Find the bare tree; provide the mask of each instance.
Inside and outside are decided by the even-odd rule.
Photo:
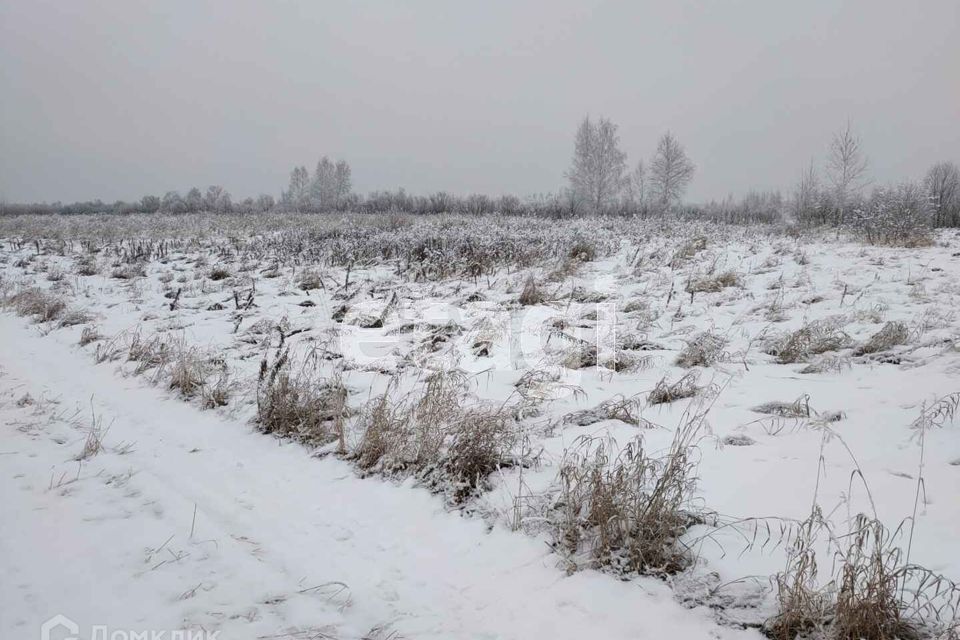
[[[346,161],[341,160],[336,163],[333,178],[333,206],[338,209],[342,208],[345,204],[350,194],[352,186],[352,174],[350,166]]]
[[[926,176],[924,185],[932,201],[935,210],[934,225],[938,226],[957,225],[960,221],[960,169],[952,162],[940,162],[931,167]]]
[[[571,168],[567,174],[572,194],[594,212],[600,212],[615,201],[624,187],[624,175],[626,171],[626,154],[619,149],[619,139],[616,125],[603,117],[594,123],[586,116],[576,132],[574,155]]]
[[[297,211],[309,204],[310,186],[310,181],[308,172],[306,168],[302,166],[296,167],[292,170],[288,189],[283,195],[282,200]]]
[[[184,199],[185,205],[188,211],[193,212],[201,212],[204,208],[204,203],[203,196],[197,187],[193,187],[188,192]]]
[[[327,210],[334,206],[336,197],[335,178],[336,166],[327,156],[323,156],[318,162],[315,169],[312,181],[310,185],[310,198],[311,204],[320,210]]]
[[[810,165],[803,171],[795,189],[791,206],[793,217],[797,222],[811,224],[818,224],[823,222],[822,215],[823,215],[819,193],[819,178],[812,160]]]
[[[667,208],[681,198],[692,178],[695,171],[695,166],[688,158],[681,144],[671,133],[667,132],[660,140],[655,154],[651,164],[651,178],[652,194],[660,205]]]
[[[642,207],[646,204],[648,196],[648,183],[646,166],[641,159],[629,176],[626,183],[626,189],[628,201],[633,205]]]
[[[837,223],[839,227],[844,224],[846,212],[852,202],[858,199],[866,183],[866,173],[868,162],[862,151],[860,139],[852,131],[849,121],[846,128],[841,132],[834,135],[831,145],[827,165],[828,176],[833,188],[837,213]]]

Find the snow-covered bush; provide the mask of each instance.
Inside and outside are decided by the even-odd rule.
[[[869,243],[905,246],[919,246],[930,244],[933,225],[933,207],[927,192],[920,184],[906,182],[892,187],[885,187],[875,190],[867,202],[855,210],[851,220],[854,227]]]

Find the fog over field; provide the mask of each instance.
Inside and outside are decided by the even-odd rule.
[[[312,165],[321,154],[345,158],[354,168],[359,192],[403,187],[414,193],[436,192],[528,195],[556,190],[566,168],[573,127],[587,113],[617,121],[630,161],[650,156],[660,135],[668,129],[686,141],[701,171],[689,194],[697,202],[752,190],[787,188],[810,160],[823,158],[830,134],[851,118],[865,139],[878,182],[920,177],[934,159],[955,158],[960,142],[960,38],[960,6],[952,0],[932,0],[916,5],[885,1],[776,3],[764,2],[488,2],[477,4],[432,2],[292,3],[170,1],[162,3],[0,1],[0,197],[9,201],[127,200],[195,185],[221,184],[237,197],[276,194],[291,165]]]
[[[960,636],[960,314],[960,6],[956,2],[660,3],[0,2],[0,638],[52,640],[398,640],[402,639],[957,640]]]

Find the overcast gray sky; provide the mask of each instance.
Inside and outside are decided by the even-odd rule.
[[[688,196],[698,201],[757,188],[787,188],[810,159],[823,160],[831,134],[851,118],[870,158],[872,177],[879,182],[921,175],[935,160],[960,160],[960,0],[749,2],[449,1],[267,2],[0,0],[0,196],[9,201],[128,199],[219,182],[236,197],[280,192],[294,163],[312,167],[322,153],[350,161],[357,191],[400,187],[416,193],[435,191],[529,194],[557,190],[570,160],[575,128],[584,114],[607,116],[620,126],[621,143],[631,163],[650,156],[660,134],[669,129],[681,139],[698,170]]]

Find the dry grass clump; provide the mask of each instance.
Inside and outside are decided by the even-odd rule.
[[[655,405],[673,402],[677,400],[694,397],[701,391],[701,387],[696,384],[699,378],[699,373],[692,371],[687,373],[678,380],[672,383],[668,381],[666,377],[662,378],[649,393],[647,397],[647,403],[650,405]]]
[[[99,271],[99,267],[95,258],[91,256],[87,256],[78,260],[76,264],[76,273],[81,276],[91,276],[96,275]]]
[[[451,496],[455,502],[462,502],[483,488],[487,477],[500,466],[513,463],[510,455],[515,439],[511,413],[502,406],[466,405],[467,377],[459,370],[442,370],[429,374],[413,391],[398,397],[393,388],[369,403],[362,411],[358,424],[362,436],[352,455],[362,470],[394,475],[412,474],[436,489]]]
[[[572,242],[569,247],[568,254],[569,258],[583,262],[588,262],[596,259],[598,252],[596,244],[581,236],[577,236]]]
[[[225,267],[221,266],[215,266],[210,270],[208,274],[208,278],[213,281],[218,281],[227,279],[233,277],[231,271]]]
[[[324,288],[322,277],[318,272],[310,270],[306,270],[301,273],[298,283],[299,288],[304,291],[310,291]]]
[[[84,441],[84,445],[81,451],[74,459],[80,461],[88,460],[100,453],[103,449],[102,441],[106,433],[102,426],[102,418],[93,414],[91,427],[87,430],[87,435]]]
[[[754,412],[786,418],[811,418],[812,412],[809,401],[809,395],[804,394],[792,403],[777,401],[766,402],[751,409]]]
[[[768,636],[777,640],[793,640],[797,637],[835,638],[839,640],[914,640],[942,633],[941,637],[948,637],[958,629],[956,616],[960,603],[960,585],[919,565],[911,564],[909,559],[917,520],[917,508],[925,489],[923,470],[924,435],[928,429],[940,426],[953,419],[960,404],[960,394],[949,394],[923,410],[912,426],[919,431],[920,463],[913,514],[891,532],[877,517],[860,514],[848,520],[850,530],[844,535],[836,535],[830,522],[824,518],[815,493],[810,515],[799,527],[793,541],[785,570],[773,578],[777,593],[778,613],[766,622],[764,629]],[[819,582],[815,548],[821,534],[828,540],[827,549],[833,549],[832,569],[826,583]],[[824,427],[820,456],[822,462],[824,445],[833,435]],[[906,550],[897,542],[902,533],[907,540]],[[858,464],[853,476],[864,477]],[[823,469],[818,467],[817,487]]]
[[[687,241],[679,247],[670,259],[670,267],[676,269],[686,261],[692,258],[698,253],[707,248],[707,237],[699,236]]]
[[[906,323],[902,322],[894,321],[886,324],[855,350],[855,355],[865,355],[885,351],[895,346],[905,344],[910,340],[910,331]]]
[[[90,312],[80,309],[71,309],[66,311],[61,315],[58,323],[60,327],[69,327],[88,323],[92,321],[94,317]]]
[[[818,567],[814,546],[823,521],[820,509],[815,507],[808,518],[802,522],[787,554],[787,564],[785,570],[774,576],[773,581],[776,591],[778,613],[764,624],[765,634],[776,640],[794,640],[799,637],[805,637],[820,626],[827,617],[830,606],[830,594],[818,587]]]
[[[67,308],[66,302],[58,296],[40,288],[33,287],[21,290],[7,299],[7,304],[13,307],[16,313],[21,316],[29,316],[38,322],[48,322],[59,319]]]
[[[605,301],[610,297],[609,295],[598,291],[594,291],[581,286],[575,286],[570,294],[571,301],[572,300],[579,303],[599,303]]]
[[[599,364],[606,368],[618,372],[634,372],[646,369],[653,365],[653,360],[652,356],[639,356],[618,350]]]
[[[144,263],[128,263],[114,267],[111,272],[111,277],[115,279],[126,280],[131,280],[146,276],[146,269]]]
[[[83,328],[79,341],[79,346],[85,346],[100,339],[101,336],[97,328],[92,326],[87,326]]]
[[[686,286],[687,293],[716,292],[722,291],[724,288],[741,286],[742,282],[740,276],[732,270],[729,270],[716,275],[703,277],[689,280]]]
[[[579,426],[587,426],[605,420],[618,420],[628,424],[648,429],[652,424],[641,416],[642,403],[637,396],[626,397],[616,396],[602,402],[594,408],[572,412],[564,416],[563,421],[567,424],[573,424]]]
[[[838,373],[842,372],[844,368],[850,368],[850,357],[834,354],[822,354],[798,371],[798,373],[805,374],[832,373]]]
[[[184,398],[193,398],[203,390],[209,373],[209,362],[195,349],[186,347],[181,343],[173,357],[169,369],[169,388],[178,390]]]
[[[282,337],[274,361],[270,363],[266,354],[261,362],[257,388],[257,414],[256,421],[261,432],[294,439],[310,445],[321,446],[339,440],[343,442],[344,421],[347,416],[347,390],[339,379],[319,380],[303,374],[295,376],[290,373],[289,349],[284,347]]]
[[[554,507],[554,527],[557,543],[568,555],[573,569],[579,565],[578,558],[587,555],[589,566],[608,569],[619,574],[670,575],[688,567],[692,559],[678,539],[699,517],[690,500],[695,487],[695,450],[703,416],[695,416],[678,429],[669,451],[659,458],[645,451],[641,437],[636,438],[614,456],[614,444],[595,438],[582,438],[571,452],[566,453],[559,473],[560,491]]]
[[[824,637],[842,640],[913,640],[930,635],[938,627],[954,625],[960,592],[956,584],[920,566],[909,564],[895,540],[899,531],[891,532],[877,519],[861,514],[854,517],[850,532],[841,537],[835,535],[816,505],[807,520],[801,523],[788,555],[787,568],[773,578],[777,594],[778,613],[764,625],[765,634],[776,640],[793,640],[797,637]],[[825,533],[836,552],[829,581],[822,585],[818,580],[818,570],[814,548],[821,533]]]
[[[130,336],[128,345],[126,347],[128,361],[137,363],[135,373],[140,374],[151,369],[161,369],[171,361],[176,350],[174,345],[158,334],[145,339],[140,332],[136,331]]]
[[[518,299],[519,303],[524,306],[533,306],[545,303],[545,296],[531,274],[525,282],[523,289]]]
[[[598,352],[596,347],[592,345],[578,342],[564,351],[561,358],[560,363],[563,367],[570,369],[580,369],[597,365]]]
[[[805,361],[811,356],[841,349],[847,346],[850,342],[849,336],[833,322],[818,320],[805,325],[796,331],[776,339],[767,344],[764,350],[767,354],[776,356],[776,362],[780,364],[787,364]]]
[[[46,279],[51,282],[60,282],[64,279],[65,275],[64,271],[57,265],[52,265],[47,268]]]
[[[840,640],[884,640],[890,638],[905,640],[919,637],[917,628],[905,615],[900,586],[910,568],[903,565],[900,548],[890,544],[890,532],[878,521],[861,514],[857,518],[845,552],[837,552],[842,560],[832,624],[834,635]]]
[[[720,361],[726,357],[724,349],[728,341],[723,337],[709,332],[703,332],[691,339],[675,360],[675,364],[680,367],[689,368],[696,366],[708,367]]]

